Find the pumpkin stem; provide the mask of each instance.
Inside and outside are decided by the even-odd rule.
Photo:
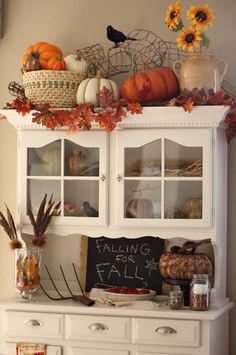
[[[102,75],[100,70],[98,69],[96,73],[96,76],[95,76],[99,81],[102,77]]]
[[[148,58],[144,59],[144,60],[141,67],[141,72],[145,72],[145,68],[146,68],[148,62]]]
[[[185,242],[181,248],[177,250],[177,253],[180,254],[194,254],[196,250],[196,246],[197,247],[201,245],[211,243],[211,239],[205,239],[203,240],[198,242],[190,241]]]

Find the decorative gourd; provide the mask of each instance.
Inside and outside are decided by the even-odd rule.
[[[119,90],[118,86],[114,81],[107,79],[102,78],[100,72],[99,73],[98,71],[96,76],[97,77],[84,79],[80,84],[77,91],[76,100],[77,104],[92,104],[95,106],[99,106],[99,102],[98,97],[99,91],[103,89],[104,87],[109,90],[112,93],[114,101],[119,99]]]
[[[32,57],[38,60],[39,60],[40,65],[41,69],[52,69],[52,67],[48,68],[48,61],[52,59],[53,58],[58,58],[58,60],[63,58],[63,54],[61,50],[56,46],[52,44],[45,42],[39,42],[35,44],[28,47],[22,59],[22,65],[24,65],[26,61],[29,57]]]
[[[150,103],[156,101],[165,101],[178,95],[179,90],[179,86],[177,78],[172,69],[164,67],[162,68],[158,68],[145,72],[139,72],[134,76],[127,79],[122,86],[120,90],[120,97],[130,102]]]
[[[126,210],[126,218],[153,218],[154,214],[154,210],[152,201],[148,199],[132,199],[128,204]]]
[[[81,74],[85,76],[86,76],[88,68],[88,65],[86,61],[77,53],[78,54],[70,54],[64,58],[64,60],[66,65],[65,69],[70,71]]]
[[[210,243],[209,239],[198,242],[192,242],[188,241],[184,243],[183,247],[173,246],[170,252],[167,252],[162,255],[159,262],[159,267],[161,275],[165,278],[168,278],[176,280],[182,279],[191,280],[194,273],[195,274],[203,274],[212,275],[213,271],[213,264],[210,258],[206,255],[202,253],[195,253],[196,247],[202,244]]]

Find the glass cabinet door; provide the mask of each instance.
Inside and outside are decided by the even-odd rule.
[[[174,224],[182,226],[201,225],[210,224],[211,205],[210,178],[211,171],[210,162],[211,147],[210,130],[181,129],[181,131],[172,129],[150,130],[147,135],[147,130],[140,129],[135,132],[128,131],[120,132],[117,142],[120,154],[117,160],[117,175],[118,223],[122,225],[142,225],[146,223],[149,226],[161,225],[165,226]]]
[[[106,159],[107,141],[106,133],[102,132],[81,132],[78,139],[73,139],[69,136],[65,138],[64,134],[57,134],[58,139],[52,140],[50,135],[44,131],[43,138],[36,133],[23,140],[28,144],[23,147],[25,153],[21,156],[25,156],[26,178],[22,179],[23,189],[26,195],[25,218],[27,224],[27,212],[30,207],[35,215],[46,192],[49,198],[53,194],[53,198],[56,202],[61,201],[61,213],[59,217],[54,219],[55,224],[77,223],[82,225],[88,223],[88,219],[91,219],[90,224],[106,224],[107,204],[106,206],[107,195],[107,183],[106,179],[107,163]],[[90,134],[87,137],[84,133]]]

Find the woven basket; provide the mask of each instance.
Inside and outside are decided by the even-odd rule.
[[[78,86],[85,77],[83,75],[69,71],[57,70],[40,70],[34,71],[27,72],[23,74],[23,83],[25,90],[25,94],[27,98],[31,100],[33,104],[49,103],[51,107],[56,108],[67,108],[75,106],[76,102],[76,95]]]

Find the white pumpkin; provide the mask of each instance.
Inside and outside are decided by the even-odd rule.
[[[117,84],[113,81],[108,79],[102,78],[99,72],[98,72],[96,76],[97,77],[84,79],[79,85],[77,92],[76,99],[77,104],[92,104],[95,106],[99,106],[97,95],[104,87],[110,90],[113,95],[113,100],[118,100],[119,98],[119,88]]]
[[[66,66],[66,70],[71,71],[75,73],[86,75],[87,73],[88,67],[88,63],[78,54],[69,54],[69,55],[64,58],[64,59]]]

